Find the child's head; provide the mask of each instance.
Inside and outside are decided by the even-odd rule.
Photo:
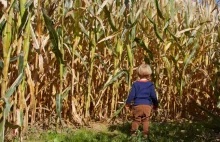
[[[147,64],[144,64],[140,65],[137,69],[137,73],[140,78],[147,78],[148,79],[152,73],[152,71],[149,65]]]

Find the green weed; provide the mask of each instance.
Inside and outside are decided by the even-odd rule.
[[[92,129],[88,129],[84,128],[76,130],[75,129],[69,130],[63,130],[62,132],[58,133],[54,131],[41,131],[37,137],[36,131],[30,135],[26,141],[30,142],[34,141],[41,142],[208,142],[212,142],[216,141],[215,132],[211,129],[205,127],[204,123],[198,122],[181,122],[183,123],[175,122],[165,122],[161,123],[157,122],[152,122],[150,125],[150,129],[149,138],[144,139],[142,133],[141,134],[142,128],[141,126],[136,137],[130,137],[130,129],[131,123],[126,123],[118,125],[112,125],[108,127],[108,130],[98,131]]]

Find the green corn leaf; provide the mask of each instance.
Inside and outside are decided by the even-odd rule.
[[[44,19],[46,26],[49,31],[50,37],[50,39],[53,45],[52,48],[53,46],[52,50],[54,53],[59,62],[63,64],[64,63],[62,58],[62,54],[59,49],[58,44],[59,40],[58,42],[58,37],[56,32],[54,28],[51,20],[46,13],[45,9],[42,10]]]
[[[122,16],[126,8],[126,7],[125,3],[120,10],[118,16],[118,17]]]
[[[121,39],[125,39],[125,36],[128,31],[129,31],[128,28],[124,28],[124,29],[121,35]]]
[[[67,12],[71,9],[72,5],[71,4],[71,0],[65,0],[64,4],[65,10],[64,14],[66,15]]]
[[[19,27],[18,31],[18,35],[19,37],[22,36],[22,33],[26,27],[28,22],[28,20],[30,16],[29,15],[30,13],[28,11],[28,7],[27,7],[24,12],[21,20],[21,25]]]
[[[130,32],[130,41],[132,41],[133,42],[136,36],[136,30],[135,26],[136,28],[135,24],[134,27],[132,26],[133,27]],[[137,23],[136,21],[135,23]],[[133,25],[133,24],[132,23],[132,25]]]
[[[100,39],[100,36],[101,38],[103,34],[104,36],[105,32],[104,20],[101,19],[101,17],[96,16],[96,18],[100,24],[102,29],[103,30],[98,33],[97,34],[97,40]]]
[[[167,26],[167,29],[168,31],[175,41],[178,41],[178,37],[171,32],[168,28]]]
[[[68,67],[64,67],[63,69],[63,73],[62,77],[65,79],[67,77],[68,71],[69,73]]]
[[[39,44],[36,36],[32,25],[30,25],[30,28],[32,39],[35,44],[35,46],[33,46],[36,50],[36,51],[40,49],[40,45]]]
[[[13,124],[7,121],[6,120],[5,126],[11,128],[12,129],[16,129],[21,127],[18,125]]]
[[[115,75],[111,75],[107,81],[104,85],[103,89],[101,90],[103,90],[113,83],[118,80],[119,80],[125,73],[127,77],[128,75],[129,74],[127,70],[120,70],[122,71],[118,71]]]
[[[170,0],[169,2],[170,12],[170,16],[173,17],[174,17],[175,11],[175,6],[174,8],[175,2],[174,0]]]
[[[13,0],[15,1],[11,0],[11,2],[9,10],[10,12],[15,6],[17,1],[15,0]]]
[[[81,30],[87,37],[88,38],[89,38],[89,34],[87,30],[86,30],[84,25],[80,22],[79,21],[79,25]]]
[[[18,70],[19,75],[21,72],[22,74],[24,63],[24,54],[22,52],[19,57]]]
[[[0,69],[3,69],[4,65],[4,62],[2,61],[0,61]]]
[[[188,64],[190,63],[196,52],[197,48],[199,47],[199,44],[197,42],[196,45],[193,47],[193,50],[189,56],[189,57],[187,55],[184,60],[185,61],[184,69],[183,70],[185,70],[187,68]],[[186,61],[185,61],[186,60]]]
[[[125,46],[127,47],[128,60],[131,67],[133,67],[133,63],[134,59],[132,50],[131,49],[130,45]]]
[[[135,27],[138,22],[138,20],[136,20],[126,28],[131,29],[132,27],[133,29],[134,25]]]
[[[71,88],[72,87],[68,87],[63,91],[64,93],[62,95],[62,100],[66,97],[67,97],[69,92]]]
[[[28,1],[25,3],[25,7],[26,9],[30,7],[31,9],[34,3],[33,2],[35,1]]]
[[[136,37],[134,40],[137,44],[143,48],[148,54],[151,60],[153,61],[154,59],[153,52],[152,54],[151,50],[148,49],[143,40],[140,39]]]
[[[24,62],[23,61],[23,58],[24,56],[22,52],[21,54],[10,59],[10,62],[12,62],[18,59],[19,57],[19,75],[21,71],[23,67],[22,65],[20,69],[20,63]],[[0,69],[3,69],[4,65],[4,63],[1,59],[0,61]]]
[[[198,27],[193,30],[187,43],[186,42],[186,47],[187,47],[192,43],[194,42],[194,39],[201,26],[199,25]]]
[[[81,59],[82,63],[88,72],[90,72],[88,70],[87,63],[83,58],[78,51],[75,50],[74,53],[77,57]]]
[[[99,9],[96,14],[99,15],[100,13],[107,4],[108,3],[109,3],[113,0],[105,0],[99,8]]]
[[[6,119],[3,111],[3,117],[0,121],[0,142],[4,142],[4,137],[5,125],[5,121]],[[1,97],[0,100],[2,100]],[[4,100],[4,102],[5,102],[5,101]]]
[[[61,94],[57,94],[56,97],[56,112],[58,117],[61,118],[62,102]]]
[[[10,99],[5,99],[5,103],[4,114],[3,114],[5,119],[8,117],[10,110],[12,106],[12,105],[9,100]]]
[[[165,68],[166,66],[165,70],[166,69],[168,73],[167,76],[168,74],[168,78],[171,78],[172,73],[171,69],[172,71],[172,67],[170,63],[170,62],[167,57],[162,57],[163,62],[165,63]]]
[[[178,66],[177,67],[178,64],[176,59],[172,56],[171,55],[171,59],[175,64],[175,66],[179,74],[181,74],[181,73]]]
[[[0,139],[1,137],[0,141],[4,142],[2,141],[4,141],[4,137],[5,125],[6,119],[11,109],[12,104],[9,101],[10,96],[11,96],[16,89],[16,88],[20,83],[22,80],[23,76],[23,72],[22,72],[11,86],[5,94],[5,98],[1,98],[1,100],[3,100],[5,104],[3,112],[3,119],[0,120]]]
[[[177,37],[170,31],[168,27],[167,26],[167,30],[168,32],[171,36],[176,42],[177,46],[180,50],[182,55],[185,57],[185,53],[184,53],[181,45],[179,44],[178,37]]]
[[[158,39],[162,42],[164,42],[162,38],[158,32],[157,27],[157,26],[153,20],[149,17],[145,10],[144,11],[145,16],[146,15],[148,19],[153,25],[155,34]]]
[[[111,119],[110,117],[110,121],[117,119],[116,118],[125,106],[125,103],[117,110],[116,111],[112,117]]]
[[[158,0],[154,0],[156,6],[157,12],[160,18],[163,19],[164,19],[164,18],[160,9],[159,6]]]
[[[104,9],[106,16],[107,14],[108,21],[111,27],[114,32],[118,30],[117,29],[115,25],[115,23],[112,17],[110,12],[108,10],[106,6],[105,5]]]
[[[23,53],[21,53],[21,54],[10,59],[10,62],[12,62],[16,60],[19,58],[19,63],[22,58],[24,57]],[[0,60],[0,69],[2,69],[4,67],[4,62],[2,60]],[[19,65],[20,65],[20,64]],[[20,66],[19,66],[20,67]],[[22,69],[22,68],[21,69]],[[19,69],[20,70],[20,69]],[[19,73],[20,73],[20,72]]]
[[[9,16],[6,23],[4,28],[3,31],[3,35],[4,35],[2,39],[2,43],[4,43],[3,45],[4,51],[3,49],[3,54],[4,56],[8,56],[8,59],[10,55],[7,54],[9,54],[11,50],[10,46],[12,41],[12,23],[11,25],[13,18],[12,20],[12,16]],[[10,12],[9,10],[9,14],[12,14],[13,10],[12,12],[13,8]]]
[[[164,33],[166,30],[169,26],[170,22],[170,18],[169,18],[166,23],[163,29]]]
[[[6,92],[5,95],[6,98],[10,98],[11,96],[14,92],[15,91],[17,86],[21,83],[23,76],[23,72],[20,73],[20,74],[14,82]]]
[[[118,39],[116,45],[116,53],[118,58],[121,59],[121,57],[123,50],[123,44],[124,44],[122,40],[120,39]]]
[[[62,94],[56,94],[56,112],[58,117],[61,118],[62,105],[63,99],[67,96],[69,91],[71,88],[69,87],[67,87],[63,92]]]
[[[16,61],[18,58],[21,58],[19,57],[23,55],[21,53],[20,55],[13,57],[10,59],[10,62]]]
[[[2,35],[2,32],[5,26],[6,20],[4,18],[0,24],[0,35]]]

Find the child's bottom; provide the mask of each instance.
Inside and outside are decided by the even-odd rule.
[[[147,135],[149,130],[149,125],[150,115],[152,107],[148,105],[136,105],[138,106],[134,106],[133,109],[133,118],[131,131],[134,132],[136,132],[137,131],[140,124],[141,122],[143,125],[143,134]]]

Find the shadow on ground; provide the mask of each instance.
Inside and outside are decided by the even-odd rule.
[[[191,122],[187,121],[189,122],[161,122],[163,123],[157,122],[151,122],[150,126],[150,130],[149,137],[148,141],[159,142],[183,142],[187,141],[194,142],[213,142],[220,141],[219,134],[219,130],[216,130],[208,128],[206,123],[204,122]],[[123,124],[117,125],[113,125],[108,128],[110,132],[117,131],[118,131],[128,136],[129,138],[131,124],[129,123],[125,123]],[[141,135],[142,128],[140,125],[139,130],[139,134]]]

